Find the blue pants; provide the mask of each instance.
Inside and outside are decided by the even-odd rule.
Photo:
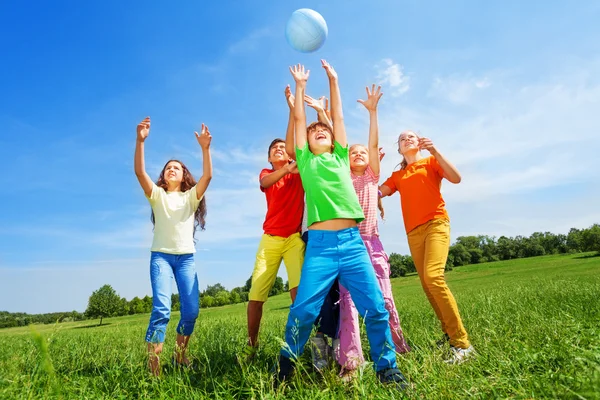
[[[284,356],[293,359],[298,357],[302,352],[311,332],[315,319],[318,315],[327,294],[337,277],[341,285],[348,289],[360,315],[363,316],[370,345],[370,354],[377,371],[389,368],[396,368],[396,354],[389,327],[389,316],[385,306],[384,299],[364,244],[357,228],[350,228],[337,231],[310,230],[300,282],[296,298],[289,312],[285,335],[286,344],[280,353]]]
[[[181,316],[176,332],[184,336],[189,336],[193,331],[199,311],[199,300],[198,279],[196,274],[193,254],[176,255],[159,252],[151,252],[150,270],[153,298],[153,307],[146,335],[146,341],[152,343],[163,343],[165,339],[166,328],[170,318],[171,306],[171,279],[175,278],[179,294]]]

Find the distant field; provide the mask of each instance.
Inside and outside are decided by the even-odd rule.
[[[399,367],[413,384],[405,398],[587,398],[600,398],[600,257],[589,254],[540,257],[459,267],[446,275],[478,355],[472,362],[457,366],[443,364],[444,350],[435,349],[434,343],[441,337],[439,326],[421,288],[417,276],[393,279],[393,288],[405,335],[416,350],[399,358]],[[147,374],[144,335],[149,315],[142,315],[105,319],[101,327],[96,320],[0,330],[0,399],[48,398],[153,398],[286,398],[290,399],[401,398],[400,393],[379,384],[372,369],[368,368],[351,384],[341,384],[333,367],[322,376],[311,370],[309,351],[304,354],[304,364],[290,386],[277,392],[272,389],[269,371],[278,352],[290,301],[288,294],[270,298],[266,305],[261,334],[261,348],[255,363],[243,370],[235,361],[246,340],[245,304],[240,304],[202,310],[190,348],[190,353],[200,368],[189,372],[169,369],[168,363],[173,347],[175,322],[170,324],[163,361],[164,371],[162,378],[154,379]],[[363,335],[365,355],[369,344]]]

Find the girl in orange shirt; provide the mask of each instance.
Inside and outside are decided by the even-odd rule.
[[[445,280],[444,274],[450,243],[450,228],[448,216],[440,190],[442,178],[456,184],[462,180],[457,169],[439,152],[429,138],[419,138],[413,131],[406,131],[400,134],[398,142],[398,151],[403,157],[400,170],[393,173],[380,188],[382,197],[391,195],[397,191],[400,193],[401,206],[411,254],[423,288],[428,299],[442,325],[446,340],[450,342],[451,356],[447,363],[460,363],[474,352],[461,319],[456,302]],[[428,150],[432,156],[424,157],[419,150]]]

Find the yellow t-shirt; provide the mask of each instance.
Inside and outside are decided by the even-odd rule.
[[[194,214],[199,205],[201,199],[197,199],[196,190],[195,186],[185,192],[167,192],[153,183],[152,193],[148,199],[154,213],[155,219],[154,236],[151,251],[162,252],[172,254],[186,254],[195,253],[195,249],[193,237],[194,231]]]

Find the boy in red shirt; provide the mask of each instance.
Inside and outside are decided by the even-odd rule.
[[[285,140],[276,138],[269,146],[268,159],[273,169],[263,169],[260,174],[260,188],[265,193],[267,202],[267,212],[263,227],[264,233],[261,239],[257,253],[250,292],[247,313],[249,339],[245,352],[246,361],[250,361],[256,353],[258,345],[258,336],[263,306],[275,281],[282,259],[286,266],[292,302],[294,302],[300,278],[300,273],[304,258],[305,244],[301,237],[301,229],[304,207],[304,191],[297,166],[290,158],[285,149]]]

